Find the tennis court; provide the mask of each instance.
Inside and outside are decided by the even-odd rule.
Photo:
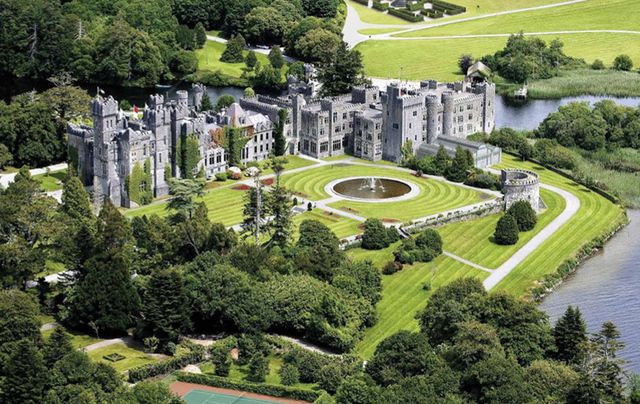
[[[171,384],[170,388],[173,393],[183,398],[187,404],[272,404],[276,403],[285,404],[306,404],[305,401],[274,397],[242,391],[222,388],[218,388],[204,385],[189,383],[177,381]]]
[[[187,404],[263,404],[267,403],[272,404],[275,402],[246,397],[230,395],[207,391],[194,389],[185,396],[183,398]]]

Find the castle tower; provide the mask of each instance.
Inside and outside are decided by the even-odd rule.
[[[455,107],[454,104],[454,95],[451,91],[447,91],[442,94],[443,111],[442,134],[448,136],[453,136],[454,116]]]
[[[438,111],[439,101],[437,96],[433,95],[427,95],[426,99],[427,111],[427,143],[431,144],[434,143],[438,136]]]
[[[302,94],[296,94],[292,99],[291,123],[293,127],[292,134],[292,138],[290,142],[294,148],[294,150],[290,150],[290,154],[294,154],[298,151],[300,139],[301,125],[301,112],[304,105],[306,105],[306,102]]]
[[[105,99],[99,95],[92,101],[91,106],[94,129],[94,153],[93,170],[94,174],[93,187],[93,200],[96,210],[98,210],[106,198],[110,198],[113,203],[117,206],[121,206],[121,200],[122,196],[120,178],[118,171],[118,143],[115,138],[118,130],[118,124],[117,120],[119,108],[117,101],[110,96]]]
[[[149,103],[148,107],[144,112],[144,122],[147,129],[152,132],[152,137],[155,147],[150,154],[150,161],[154,192],[155,197],[163,196],[168,194],[168,187],[165,176],[165,168],[168,164],[173,172],[170,155],[172,144],[170,122],[170,114],[165,107],[164,102],[164,97],[158,94],[149,96]]]
[[[493,131],[495,123],[495,84],[486,82],[481,85],[482,92],[484,96],[483,107],[484,107],[483,114],[484,120],[483,125],[483,129],[485,133],[490,133]]]

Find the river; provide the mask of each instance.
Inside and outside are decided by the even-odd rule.
[[[631,223],[613,237],[599,253],[582,264],[575,273],[544,300],[539,307],[548,313],[553,323],[561,316],[570,304],[580,308],[590,332],[598,331],[603,322],[610,320],[616,324],[622,334],[621,339],[626,344],[620,355],[627,361],[626,369],[640,373],[640,294],[637,289],[640,284],[640,210],[627,210]]]

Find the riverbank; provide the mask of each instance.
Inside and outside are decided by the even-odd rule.
[[[585,69],[567,70],[563,71],[557,76],[549,79],[533,81],[528,84],[528,98],[533,99],[557,99],[565,97],[569,97],[589,95],[598,96],[633,97],[640,97],[640,75],[636,72],[627,72],[611,70],[594,70],[586,68]],[[509,83],[497,83],[497,92],[502,95],[511,96],[522,85]]]

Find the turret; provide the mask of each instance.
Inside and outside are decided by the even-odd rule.
[[[196,83],[192,85],[191,94],[192,100],[192,104],[195,109],[199,111],[201,108],[202,100],[203,96],[206,91],[206,87],[202,84],[198,83]]]
[[[452,136],[453,132],[453,128],[454,122],[453,123],[455,106],[454,105],[454,95],[451,91],[447,91],[442,94],[443,111],[443,115],[442,130],[443,134],[448,136]]]
[[[438,107],[440,103],[436,95],[427,95],[426,99],[427,113],[427,143],[434,143],[437,138],[438,134]]]

